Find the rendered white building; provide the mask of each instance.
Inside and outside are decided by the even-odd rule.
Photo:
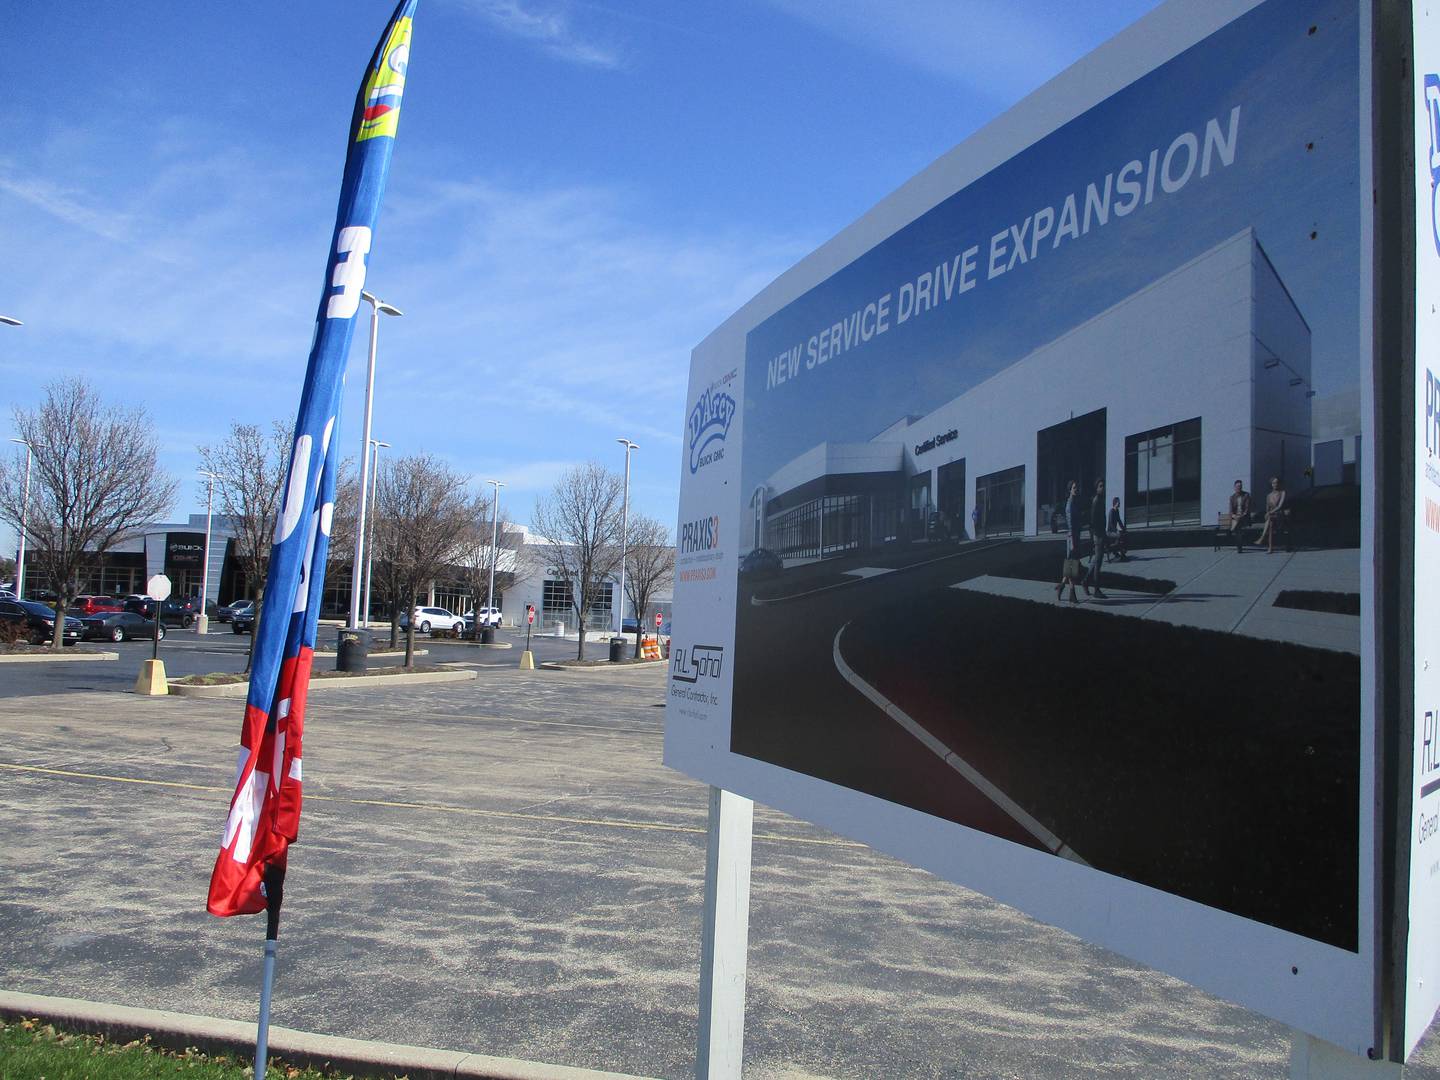
[[[1077,480],[1087,508],[1096,480],[1104,479],[1108,498],[1119,495],[1129,527],[1214,523],[1238,479],[1261,500],[1272,475],[1297,488],[1311,457],[1311,348],[1309,328],[1251,229],[1245,229],[924,416],[904,416],[864,443],[822,443],[777,469],[752,495],[740,548],[767,547],[788,560],[822,557],[934,532],[1031,535],[1050,531],[1070,480]]]

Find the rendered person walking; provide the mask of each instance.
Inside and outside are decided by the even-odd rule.
[[[1066,554],[1062,570],[1062,577],[1057,587],[1057,600],[1061,600],[1064,588],[1068,585],[1070,589],[1069,599],[1073,603],[1078,603],[1075,586],[1078,575],[1077,565],[1079,556],[1080,526],[1077,515],[1079,509],[1078,482],[1073,480],[1069,484],[1065,508],[1067,528]]]
[[[1101,599],[1107,598],[1100,588],[1100,572],[1104,559],[1106,543],[1106,506],[1104,498],[1104,481],[1096,481],[1094,496],[1090,504],[1089,523],[1092,540],[1092,557],[1083,583],[1086,593]]]

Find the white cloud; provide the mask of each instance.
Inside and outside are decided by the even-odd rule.
[[[1018,4],[1008,0],[911,0],[898,4],[877,0],[769,0],[775,7],[853,45],[879,52],[960,84],[991,99],[1007,103],[1020,97],[1070,64],[1098,42],[1084,24],[1095,15],[1089,5],[1076,5],[1076,12],[1066,13],[1061,4]],[[1104,19],[1114,30],[1124,23],[1125,14],[1111,10]],[[1130,9],[1154,5],[1148,0],[1125,0]]]
[[[582,33],[574,27],[571,16],[565,8],[552,4],[543,6],[521,0],[466,0],[466,5],[498,30],[515,37],[534,43],[551,56],[564,61],[604,69],[617,69],[623,67],[622,59],[614,48]]]

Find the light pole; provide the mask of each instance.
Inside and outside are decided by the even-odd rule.
[[[208,615],[207,611],[208,593],[208,573],[210,558],[213,500],[213,488],[215,480],[220,478],[219,474],[203,470],[196,470],[207,479],[207,511],[200,600],[200,610],[195,620],[196,634],[202,636],[208,633]]]
[[[498,500],[500,487],[507,486],[502,482],[494,480],[487,480],[493,487],[492,529],[491,561],[487,594],[487,607],[494,608],[494,584],[498,554]],[[477,610],[476,617],[476,631],[479,632],[479,614]]]
[[[15,591],[20,600],[24,598],[25,551],[28,520],[28,504],[33,448],[28,441],[18,438],[11,438],[11,442],[26,446],[26,463],[22,502],[22,510],[15,582]],[[19,325],[18,321],[12,321],[12,325]]]
[[[623,635],[623,611],[625,603],[625,567],[628,539],[628,497],[630,470],[630,453],[640,447],[627,438],[618,438],[616,441],[625,446],[625,463],[624,496],[622,506],[622,551],[620,565],[619,596],[620,618],[620,630]],[[640,637],[639,614],[637,610],[637,620],[635,656],[639,657],[640,647]]]
[[[364,602],[364,619],[367,630],[371,612],[371,577],[373,553],[374,505],[378,491],[378,461],[380,448],[391,448],[390,443],[372,439],[368,442],[374,452],[372,463],[370,483],[371,487],[368,528],[365,551]]]
[[[355,552],[352,566],[349,629],[358,629],[360,603],[359,570],[364,561],[365,543],[365,529],[358,527],[366,520],[367,492],[364,479],[369,471],[369,459],[379,316],[383,314],[399,317],[403,314],[399,309],[380,300],[371,293],[362,291],[362,298],[372,306],[362,441],[360,500],[356,517],[357,522]]]

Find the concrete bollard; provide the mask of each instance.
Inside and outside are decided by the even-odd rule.
[[[135,683],[134,691],[137,695],[146,696],[168,696],[168,683],[163,661],[158,659],[142,661],[142,666]]]

